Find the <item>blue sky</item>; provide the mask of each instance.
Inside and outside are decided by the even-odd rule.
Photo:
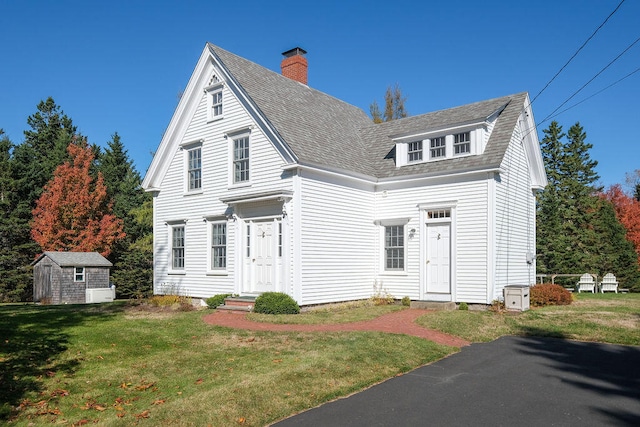
[[[406,105],[411,116],[527,90],[533,98],[615,8],[621,0],[465,1],[461,0],[435,1],[336,1],[308,2],[294,1],[115,1],[31,1],[5,0],[0,3],[0,125],[15,144],[22,142],[28,116],[36,112],[37,102],[51,96],[91,142],[104,146],[117,131],[139,171],[144,174],[206,42],[208,41],[279,73],[280,53],[298,45],[308,51],[309,85],[368,111],[374,98],[381,104],[386,87],[398,83],[408,99]],[[555,118],[567,131],[577,120],[584,126],[603,186],[624,182],[625,173],[640,169],[640,142],[636,126],[640,120],[640,71]],[[640,36],[640,0],[626,0],[608,22],[532,105],[538,124]],[[640,67],[640,41],[562,108],[566,108],[602,90]],[[540,139],[549,120],[537,128]]]

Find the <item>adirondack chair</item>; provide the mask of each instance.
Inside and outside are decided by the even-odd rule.
[[[576,288],[579,293],[583,291],[587,292],[588,291],[595,293],[596,284],[594,279],[591,274],[586,273],[581,276],[579,281],[576,285]]]
[[[611,273],[607,273],[603,278],[602,282],[600,284],[600,289],[601,293],[603,293],[607,291],[613,291],[617,293],[618,293],[618,282],[615,276]]]

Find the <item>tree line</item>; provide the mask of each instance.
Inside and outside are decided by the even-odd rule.
[[[0,302],[32,301],[33,284],[31,263],[42,251],[99,251],[113,263],[112,274],[118,297],[146,296],[152,288],[152,197],[141,188],[141,176],[135,168],[118,134],[114,134],[104,150],[87,142],[87,138],[79,133],[71,118],[67,116],[51,97],[37,104],[37,111],[27,118],[28,129],[24,133],[24,140],[16,145],[0,128]]]
[[[576,123],[565,133],[558,122],[554,121],[543,132],[544,136],[541,145],[548,181],[547,187],[537,196],[537,268],[539,274],[575,274],[590,273],[602,276],[607,273],[614,273],[623,287],[640,292],[640,179],[640,170],[629,176],[630,183],[636,181],[626,193],[620,184],[614,185],[605,191],[598,183],[600,177],[595,170],[598,162],[590,157],[589,150],[594,146],[586,141],[587,135],[580,123]]]

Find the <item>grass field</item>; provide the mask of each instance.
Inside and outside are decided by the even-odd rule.
[[[201,319],[206,312],[148,311],[120,302],[114,304],[62,306],[0,305],[0,420],[18,426],[53,424],[74,425],[96,424],[110,426],[141,425],[212,426],[245,425],[261,426],[335,398],[346,395],[443,357],[457,350],[414,337],[368,332],[319,333],[278,333],[239,331],[207,325]],[[640,295],[630,294],[582,295],[570,306],[542,308],[518,314],[469,311],[429,313],[418,320],[421,324],[475,341],[488,341],[508,333],[640,345]],[[296,316],[277,316],[280,323],[332,323],[364,320],[401,308],[397,306],[375,307],[350,306],[316,310]],[[269,321],[274,317],[252,315],[254,320]]]

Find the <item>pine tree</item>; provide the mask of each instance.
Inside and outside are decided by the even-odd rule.
[[[100,157],[98,169],[103,175],[107,191],[108,198],[113,201],[113,213],[119,218],[123,220],[123,229],[127,237],[114,246],[110,259],[117,265],[120,257],[130,250],[129,245],[143,236],[152,233],[152,227],[135,220],[133,210],[139,208],[152,197],[141,188],[141,178],[122,143],[119,135],[115,132],[106,150]]]
[[[20,218],[15,216],[15,209],[17,200],[15,194],[16,181],[13,177],[13,163],[11,155],[13,144],[0,128],[0,302],[15,302],[28,297],[31,289],[31,275],[29,266],[30,258],[22,253],[23,236]]]
[[[108,200],[103,177],[99,172],[96,180],[92,179],[90,172],[94,158],[93,150],[85,143],[77,144],[71,143],[68,147],[69,160],[55,169],[53,178],[45,187],[42,195],[37,201],[33,212],[32,237],[44,251],[97,251],[106,256],[111,252],[111,247],[125,236],[122,230],[122,221],[111,213],[111,204]]]
[[[538,243],[538,267],[540,273],[572,273],[577,274],[587,272],[603,275],[609,271],[635,284],[638,266],[633,247],[626,239],[624,227],[616,218],[612,205],[599,196],[600,189],[596,184],[599,178],[595,170],[597,161],[591,159],[589,151],[593,146],[586,142],[586,134],[579,122],[571,127],[566,135],[562,131],[562,127],[556,122],[552,122],[549,128],[544,131],[545,136],[542,141],[542,151],[549,183],[538,199],[537,233]],[[561,140],[566,136],[567,142]]]
[[[112,273],[112,277],[115,284],[118,298],[127,298],[146,297],[152,293],[153,279],[153,234],[150,232],[143,235],[129,245],[128,250],[122,254],[119,260],[115,265]],[[134,208],[131,212],[135,222],[143,229],[152,230],[153,218],[153,207],[152,200],[148,199],[140,207]]]
[[[566,250],[567,243],[561,240],[561,231],[563,220],[563,204],[559,192],[561,178],[563,147],[562,139],[565,135],[562,131],[562,127],[557,122],[553,121],[547,130],[543,131],[545,136],[542,140],[542,153],[548,180],[548,185],[538,196],[537,233],[537,267],[539,273],[552,273],[565,270],[562,260],[562,255]]]

